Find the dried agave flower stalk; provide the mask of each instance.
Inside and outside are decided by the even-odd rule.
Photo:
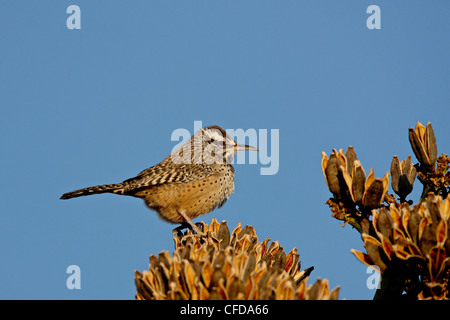
[[[378,266],[382,276],[388,272],[402,278],[403,291],[420,299],[449,299],[450,259],[450,195],[444,200],[439,196],[430,193],[425,202],[411,208],[406,202],[399,205],[391,204],[389,211],[384,208],[374,211],[372,221],[364,226],[362,236],[367,253],[351,250],[360,261],[369,266]]]
[[[392,188],[399,197],[401,203],[397,202],[394,196],[387,193],[389,178],[388,173],[381,179],[375,179],[372,169],[367,177],[351,146],[344,155],[342,148],[338,153],[335,148],[329,158],[323,151],[321,166],[328,187],[334,197],[325,202],[330,206],[333,217],[350,224],[360,232],[367,253],[352,250],[353,254],[362,262],[381,272],[381,287],[375,295],[375,299],[394,299],[405,296],[416,299],[450,299],[449,287],[450,273],[450,157],[444,154],[437,157],[436,139],[430,122],[426,127],[419,121],[414,129],[409,127],[409,141],[419,162],[413,166],[410,155],[406,160],[401,161],[394,155],[391,165]],[[424,187],[418,205],[411,208],[412,200],[406,202],[406,197],[411,193],[416,175]]]
[[[240,224],[230,233],[225,220],[220,224],[214,218],[210,225],[202,222],[206,237],[200,237],[189,230],[184,234],[177,235],[174,231],[175,250],[172,257],[167,251],[151,256],[149,270],[135,272],[135,281],[137,289],[136,299],[160,299],[164,300],[187,299],[198,299],[202,300],[217,299],[277,299],[281,300],[296,299],[338,299],[339,286],[330,291],[328,281],[319,279],[312,285],[307,286],[307,279],[312,268],[300,271],[299,255],[295,247],[286,255],[278,241],[269,243],[270,239],[259,242],[254,229],[250,225],[243,228]]]

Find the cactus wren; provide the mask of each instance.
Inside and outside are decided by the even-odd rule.
[[[63,194],[61,199],[67,199],[94,194],[111,193],[136,197],[144,200],[148,208],[155,210],[162,219],[171,223],[180,223],[185,227],[187,222],[197,233],[201,234],[199,228],[193,223],[192,219],[210,212],[216,208],[220,208],[234,191],[234,169],[230,163],[235,153],[241,150],[258,150],[257,148],[246,145],[238,145],[220,126],[209,126],[198,131],[186,142],[167,157],[160,163],[143,171],[136,176],[120,183],[94,186],[77,190]]]

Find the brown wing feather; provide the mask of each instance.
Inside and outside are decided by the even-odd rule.
[[[130,191],[139,188],[159,185],[167,183],[185,183],[206,178],[212,175],[215,171],[211,166],[202,164],[194,165],[179,165],[171,163],[171,164],[160,163],[143,171],[134,177],[123,181],[126,185],[126,191]]]

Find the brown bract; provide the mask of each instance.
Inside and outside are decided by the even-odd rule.
[[[366,251],[366,254],[356,250],[350,250],[360,261],[369,266],[377,266],[382,275],[389,269],[406,270],[405,277],[405,283],[410,287],[405,289],[415,293],[419,299],[450,299],[448,283],[450,275],[450,195],[444,200],[439,196],[429,194],[426,201],[411,208],[406,202],[399,205],[391,204],[389,211],[384,208],[373,210],[373,220],[363,228],[362,237]]]
[[[330,290],[328,281],[319,279],[312,285],[307,285],[308,276],[312,268],[300,271],[299,255],[294,247],[287,255],[277,240],[271,243],[269,237],[260,243],[253,227],[247,226],[243,228],[240,224],[230,233],[225,220],[220,224],[214,218],[210,225],[203,222],[203,232],[207,235],[201,237],[189,231],[180,235],[174,233],[175,250],[172,256],[166,251],[151,256],[149,270],[135,272],[135,280],[137,289],[136,298],[141,300],[151,300],[158,299],[167,300],[188,299],[201,300],[224,299],[236,300],[275,299],[283,300],[298,299],[337,299],[340,287]]]

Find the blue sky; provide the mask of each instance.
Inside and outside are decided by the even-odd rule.
[[[231,230],[239,222],[254,226],[261,241],[268,237],[279,241],[287,252],[297,246],[303,268],[315,266],[311,279],[328,278],[332,287],[341,286],[340,299],[372,299],[374,292],[366,287],[367,269],[349,252],[352,248],[363,250],[359,234],[349,226],[342,228],[325,203],[330,196],[320,168],[321,152],[353,146],[366,172],[373,167],[377,178],[389,170],[393,154],[402,159],[413,154],[408,141],[408,128],[418,122],[433,122],[439,153],[449,153],[448,116],[450,96],[450,1],[255,1],[76,1],[5,1],[0,1],[0,151],[0,198],[0,299],[133,299],[135,294],[134,271],[147,269],[149,255],[164,250],[173,251],[172,225],[163,222],[138,199],[107,194],[64,201],[58,199],[62,193],[86,186],[122,181],[159,162],[168,155],[177,142],[171,141],[171,134],[177,127],[193,131],[195,121],[231,129],[279,129],[279,172],[274,175],[260,175],[261,163],[236,165],[235,192],[225,206],[196,221],[226,220]],[[68,30],[66,9],[71,3],[81,7],[81,30]],[[66,267],[74,264],[81,268],[81,290],[68,290]],[[368,30],[366,8],[374,4],[381,8],[381,30]],[[416,181],[412,199],[421,193],[421,184]]]

